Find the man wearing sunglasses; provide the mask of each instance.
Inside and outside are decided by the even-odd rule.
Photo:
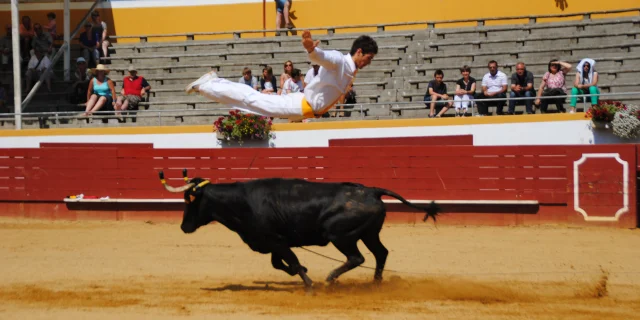
[[[357,38],[353,43],[349,54],[344,54],[335,50],[323,50],[317,47],[320,41],[312,39],[310,31],[306,30],[302,35],[302,44],[307,52],[312,63],[320,65],[317,76],[306,85],[303,93],[298,92],[284,95],[270,95],[261,93],[254,90],[249,86],[219,78],[214,71],[208,73],[188,85],[185,89],[186,93],[198,92],[210,99],[242,111],[269,117],[296,119],[305,119],[319,117],[333,107],[347,91],[352,84],[358,71],[369,65],[378,51],[377,43],[371,37],[364,35]]]

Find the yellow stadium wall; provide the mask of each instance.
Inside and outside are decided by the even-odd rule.
[[[620,0],[612,1],[590,0],[542,0],[530,1],[523,5],[517,5],[511,1],[495,1],[491,2],[472,0],[447,1],[441,0],[406,0],[384,1],[358,0],[293,0],[292,10],[295,14],[294,24],[299,28],[337,25],[390,23],[412,21],[467,19],[492,17],[570,13],[592,11],[626,9],[640,7],[639,0]],[[163,1],[165,6],[142,7],[141,2],[129,1],[118,1],[104,3],[113,7],[99,9],[103,18],[109,25],[110,32],[119,35],[162,34],[192,32],[204,32],[263,29],[263,4],[258,0],[226,0],[174,1]],[[46,13],[50,11],[56,12],[60,33],[63,25],[62,3],[43,3],[41,4],[21,4],[20,15],[29,15],[34,22],[47,23]],[[91,3],[77,3],[72,3],[71,23],[72,29],[86,12]],[[266,3],[266,21],[267,29],[275,28],[275,1],[269,0]],[[3,4],[0,8],[0,21],[10,22],[10,8]],[[507,20],[503,21],[488,22],[487,25],[520,22],[527,21]],[[638,15],[638,11],[609,16],[607,17]],[[149,41],[164,41],[175,40],[179,38],[156,38]],[[406,29],[425,28],[421,25],[396,29]],[[123,39],[118,42],[139,41],[136,39]],[[193,5],[206,2],[223,4]],[[365,31],[352,29],[343,32]],[[558,2],[563,2],[565,7],[560,6]],[[581,19],[581,16],[567,19]]]

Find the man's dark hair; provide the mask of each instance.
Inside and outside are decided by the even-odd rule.
[[[471,72],[471,68],[467,65],[464,65],[460,70],[461,73],[465,71],[470,72]]]
[[[291,73],[291,78],[294,78],[301,75],[301,70],[299,69],[294,68]]]
[[[444,78],[444,74],[442,70],[441,69],[437,69],[434,73],[434,77],[436,77],[438,75],[442,75]]]
[[[358,49],[362,49],[362,54],[378,54],[378,47],[376,41],[369,36],[363,35],[356,39],[353,43],[351,48],[350,55],[354,55]]]
[[[489,60],[488,66],[492,65],[490,64],[495,64],[497,68],[498,66],[498,65],[497,61],[493,60],[491,60],[490,62]]]

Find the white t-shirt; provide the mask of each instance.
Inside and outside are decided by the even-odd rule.
[[[287,89],[289,94],[290,93],[303,92],[303,84],[301,80],[295,82],[290,78],[285,81],[281,93],[283,95],[287,94]]]
[[[486,73],[483,77],[482,82],[482,86],[487,86],[487,92],[490,93],[498,92],[502,90],[502,86],[507,86],[507,78],[506,74],[501,71],[497,71],[496,75],[492,77],[491,73]]]
[[[42,71],[43,71],[48,68],[51,64],[49,58],[45,55],[44,54],[42,60],[38,66],[38,59],[35,54],[31,57],[31,58],[28,64],[28,69],[35,69],[37,64],[37,70]]]
[[[308,84],[312,81],[315,76],[317,76],[313,67],[311,67],[308,71],[305,76],[304,82],[307,84]]]

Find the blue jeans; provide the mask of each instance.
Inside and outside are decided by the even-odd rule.
[[[520,104],[524,103],[526,107],[526,113],[531,114],[533,113],[532,108],[533,102],[532,98],[527,100],[509,100],[509,102],[508,113],[511,114],[515,113],[515,105]],[[518,92],[511,91],[510,94],[510,98],[512,99],[518,97],[518,98],[525,97],[530,98],[535,96],[535,95],[532,91]]]

